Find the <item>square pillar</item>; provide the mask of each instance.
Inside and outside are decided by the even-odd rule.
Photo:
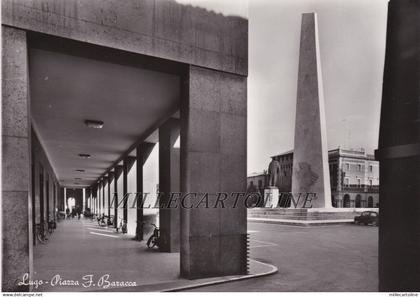
[[[64,194],[63,198],[64,198],[63,202],[64,206],[64,211],[66,211],[67,207],[68,209],[67,200],[67,189],[68,188],[64,187]]]
[[[209,209],[204,206],[190,208],[181,208],[181,276],[189,279],[247,273],[247,214],[243,198],[239,197],[234,208],[235,199],[231,197],[225,201],[224,207],[213,207],[220,191],[234,197],[237,192],[246,193],[247,143],[247,81],[246,77],[193,66],[189,66],[183,82],[181,105],[181,193],[197,193],[198,198],[185,199],[184,203],[187,207],[201,199],[203,194],[209,193]]]
[[[32,275],[32,251],[33,241],[32,230],[32,215],[31,170],[31,142],[28,77],[27,42],[26,32],[2,25],[2,152],[2,239],[2,291],[29,291],[28,286],[18,286],[19,281],[26,272]]]
[[[102,181],[98,180],[96,192],[97,196],[96,195],[97,199],[97,214],[100,215],[102,214],[101,205],[102,204],[101,201],[101,182]]]
[[[136,193],[143,193],[144,189],[143,186],[143,167],[145,163],[153,149],[156,143],[149,143],[145,142],[136,147],[136,159],[137,157],[136,164]],[[144,222],[143,209],[141,206],[141,202],[140,198],[142,198],[143,194],[141,194],[142,196],[136,198],[138,199],[136,204],[137,208],[136,219],[137,217],[137,223],[136,234],[135,239],[140,241],[144,239],[144,232],[143,228]]]
[[[102,182],[102,193],[103,207],[103,211],[102,211],[106,216],[108,212],[107,207],[107,203],[106,190],[105,190],[107,182],[107,178],[108,177],[104,176]]]
[[[98,183],[97,183],[94,188],[94,212],[97,216],[98,212]]]
[[[113,211],[111,211],[111,203],[112,199],[111,195],[112,195],[111,185],[112,181],[114,178],[114,172],[109,172],[108,175],[108,185],[107,189],[108,197],[108,215],[110,218],[112,214],[113,216]]]
[[[85,211],[87,202],[86,201],[86,189],[84,188],[82,189],[83,193],[83,202],[82,209],[82,213]]]
[[[180,125],[179,120],[171,118],[159,127],[159,179],[160,205],[162,206],[159,211],[160,243],[159,249],[163,252],[179,252],[180,248],[180,208],[175,205],[168,205],[171,193],[180,192],[180,153],[179,148],[174,148],[174,145],[180,133]]]
[[[117,228],[119,223],[118,220],[119,220],[118,213],[119,201],[123,198],[118,196],[118,180],[120,177],[123,171],[123,166],[119,165],[116,165],[114,171],[114,190],[113,197],[114,217],[114,227]]]
[[[100,189],[101,203],[100,205],[101,211],[100,213],[101,215],[105,213],[105,196],[104,198],[105,190],[104,192],[105,184],[105,178],[103,177],[100,182]]]
[[[123,159],[123,197],[119,199],[124,199],[122,204],[123,210],[123,219],[127,224],[128,218],[128,199],[127,195],[128,191],[128,175],[130,162],[129,157],[127,157]]]

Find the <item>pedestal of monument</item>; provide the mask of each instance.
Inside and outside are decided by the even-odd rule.
[[[355,216],[359,216],[364,211],[380,211],[376,208],[287,208],[262,207],[258,208],[248,208],[248,220],[252,222],[257,222],[290,225],[310,226],[313,225],[346,224],[353,223]]]
[[[276,208],[278,204],[279,200],[279,189],[276,187],[271,187],[264,189],[264,198],[265,204],[264,202],[264,207],[269,208]]]

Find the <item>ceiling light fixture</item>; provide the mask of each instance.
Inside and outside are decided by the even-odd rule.
[[[82,153],[77,155],[80,156],[78,157],[85,158],[86,159],[91,157],[91,155],[90,154],[86,154]]]
[[[76,171],[80,172],[84,172],[86,171],[82,169],[78,169]]]
[[[104,123],[103,121],[95,120],[85,120],[84,122],[87,127],[92,128],[99,129],[103,128]]]

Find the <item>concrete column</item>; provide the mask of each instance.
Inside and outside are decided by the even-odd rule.
[[[104,176],[102,180],[102,204],[103,202],[102,207],[103,207],[102,209],[102,213],[104,213],[106,215],[108,211],[106,207],[107,206],[106,202],[107,198],[105,194],[105,190],[107,181],[107,177]]]
[[[128,190],[128,170],[129,172],[128,166],[129,166],[128,162],[129,162],[127,158],[124,158],[123,163],[123,195],[122,199],[124,199],[126,197]],[[125,199],[123,202],[122,206],[123,208],[123,218],[127,224],[128,216],[128,199]]]
[[[97,214],[97,200],[98,202],[97,193],[97,186],[98,184],[96,183],[93,190],[93,203],[94,213]]]
[[[91,189],[91,209],[92,213],[95,213],[95,198],[94,200],[95,194],[95,190],[94,185]]]
[[[100,215],[101,215],[105,212],[104,208],[105,206],[104,199],[105,201],[104,192],[104,187],[105,181],[104,183],[104,178],[101,178],[99,192],[100,190]]]
[[[136,149],[136,156],[137,160],[136,165],[136,193],[143,193],[144,190],[143,185],[143,166],[148,158],[154,147],[156,143],[146,143],[146,142],[139,145]],[[136,234],[135,239],[140,240],[140,241],[144,239],[144,222],[143,209],[141,206],[141,202],[140,197],[137,201],[137,214],[136,212],[137,223]]]
[[[99,181],[97,191],[96,189],[96,194],[98,198],[97,200],[98,210],[98,215],[102,215],[102,200],[101,181]]]
[[[90,203],[89,206],[92,212],[93,210],[93,189],[91,186],[89,193],[90,191],[90,201],[89,199]]]
[[[380,163],[380,186],[379,195],[380,199],[379,224],[379,291],[420,291],[420,98],[420,90],[419,86],[420,78],[420,0],[391,0],[389,4],[387,37],[380,125],[379,148],[375,154]]]
[[[101,201],[100,194],[101,196],[100,185],[100,181],[97,182],[96,193],[96,210],[97,214],[101,215],[101,209],[100,207]]]
[[[113,211],[111,211],[112,192],[113,188],[111,191],[111,183],[114,178],[114,174],[113,172],[109,172],[108,175],[108,185],[107,189],[108,197],[108,216],[111,217],[109,216],[113,215]]]
[[[114,227],[117,228],[118,226],[119,221],[118,212],[118,208],[119,200],[123,198],[118,196],[118,180],[123,171],[123,167],[119,165],[116,165],[114,172],[115,170],[114,191],[113,200],[114,200],[113,204],[114,208]]]
[[[174,144],[179,136],[180,130],[180,124],[178,119],[168,119],[159,129],[159,180],[160,202],[163,206],[159,211],[159,223],[161,240],[160,243],[160,251],[165,252],[179,252],[180,248],[180,208],[175,205],[168,205],[171,193],[180,192],[180,153],[179,148],[174,148]]]
[[[216,71],[193,66],[189,66],[186,77],[183,82],[181,106],[181,193],[193,192],[201,194],[209,193],[209,204],[213,207],[217,197],[217,192],[226,192],[230,195],[235,196],[234,192],[246,192],[247,136],[247,92],[246,77]],[[237,274],[245,274],[247,270],[247,214],[243,199],[239,197],[236,208],[232,208],[236,199],[226,199],[224,207],[210,208],[201,207],[189,209],[181,207],[181,276],[188,278]],[[185,199],[186,207],[192,202],[198,203],[191,195],[189,199]]]
[[[89,208],[89,188],[87,188],[89,187],[85,188],[85,207],[88,208]]]
[[[58,196],[58,186],[56,182],[54,180],[53,187],[53,219],[55,223],[57,217],[58,201],[57,202]]]
[[[91,210],[91,189],[90,187],[86,189],[87,201],[87,208],[90,208]]]
[[[96,214],[99,214],[100,213],[99,206],[99,182],[96,186],[95,191],[95,210]]]
[[[28,77],[27,43],[26,34],[27,32],[2,25],[2,164],[2,248],[2,291],[28,291],[28,286],[18,286],[18,282],[26,272],[32,275],[32,249],[33,243],[32,228],[32,218],[31,178],[31,143]]]
[[[82,212],[83,214],[84,209],[85,211],[86,205],[86,190],[84,187],[82,190],[83,194],[83,199]]]
[[[63,200],[64,208],[64,212],[67,208],[67,189],[68,188],[64,187],[64,202]]]
[[[59,193],[59,204],[58,202],[59,207],[59,211],[65,211],[64,194],[64,189],[63,187],[59,187],[58,189]]]
[[[50,189],[48,172],[45,170],[44,172],[45,176],[44,174],[45,185],[44,183],[45,190],[44,194],[45,200],[45,221],[48,222],[49,222],[50,218],[50,207],[51,203],[50,198],[51,200],[50,193]]]

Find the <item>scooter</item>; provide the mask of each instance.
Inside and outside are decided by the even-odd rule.
[[[155,228],[153,232],[153,233],[149,238],[147,242],[147,247],[151,249],[151,248],[158,247],[159,247],[160,237],[160,231],[158,227],[154,224],[150,224]]]

